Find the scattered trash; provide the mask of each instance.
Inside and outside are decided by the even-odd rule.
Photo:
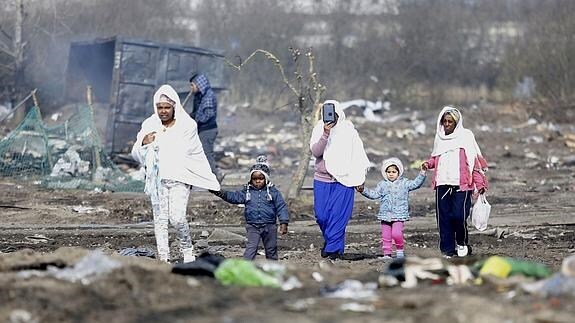
[[[247,239],[244,236],[225,230],[217,228],[215,229],[214,229],[212,233],[207,239],[209,241],[243,241]]]
[[[378,280],[381,286],[394,286],[398,284],[404,288],[413,288],[417,286],[419,280],[424,280],[439,281],[444,279],[440,274],[445,272],[446,269],[441,259],[437,258],[431,258],[407,257],[409,258],[397,259],[390,263]]]
[[[321,282],[320,283],[324,281],[324,277],[320,274],[322,273],[317,272],[313,272],[312,274],[312,278],[317,282]]]
[[[97,277],[113,270],[121,267],[121,263],[104,254],[101,250],[95,250],[90,252],[79,261],[72,267],[59,268],[52,266],[48,266],[45,271],[35,270],[30,270],[22,271],[17,274],[20,278],[40,277],[50,276],[55,278],[72,282],[76,282],[80,281],[83,284],[88,284]]]
[[[145,247],[140,247],[136,248],[124,248],[119,251],[120,256],[129,256],[144,257],[155,258],[155,252],[151,248]]]
[[[500,278],[504,278],[508,277],[511,271],[511,264],[502,257],[496,256],[492,256],[487,259],[481,268],[479,274],[480,276],[491,275]]]
[[[525,283],[521,285],[522,289],[530,293],[548,297],[549,296],[568,296],[575,297],[575,255],[571,255],[563,260],[560,272],[554,274],[554,275],[547,279],[531,283]]]
[[[191,287],[197,287],[201,286],[201,284],[199,280],[195,278],[191,277],[189,277],[186,281],[187,285]]]
[[[502,228],[496,227],[498,228],[489,229],[484,231],[480,231],[470,232],[470,234],[483,234],[496,237],[497,239],[501,239],[506,238],[504,237],[510,233],[510,232],[508,228]]]
[[[200,235],[201,238],[208,238],[210,234],[209,233],[207,230],[202,230],[202,231]]]
[[[86,214],[101,213],[105,213],[106,215],[110,214],[110,211],[106,209],[98,207],[94,207],[78,205],[79,206],[73,206],[72,209],[74,211],[81,214]]]
[[[223,256],[219,255],[212,254],[205,252],[196,258],[196,260],[191,262],[185,263],[179,263],[174,265],[172,269],[172,273],[183,275],[194,276],[204,276],[213,277],[215,276],[215,272],[225,259]]]
[[[270,287],[277,288],[281,287],[280,280],[277,278],[257,268],[253,262],[242,259],[228,259],[222,262],[214,273],[215,278],[224,285],[248,286],[255,287]]]
[[[575,255],[571,255],[563,260],[562,263],[561,269],[561,273],[569,277],[571,277],[575,278]]]
[[[284,291],[287,291],[303,287],[303,284],[294,276],[290,276],[287,280],[283,281],[281,285],[281,289]]]
[[[531,277],[539,279],[549,277],[551,274],[551,270],[543,264],[530,261],[520,260],[508,257],[490,256],[484,263],[480,262],[474,266],[476,267],[480,267],[479,276],[491,275],[500,278],[505,278],[512,275],[522,275],[526,277]]]
[[[24,238],[34,243],[46,243],[53,240],[43,235],[39,234],[36,234],[31,236],[27,236]]]
[[[359,299],[368,300],[376,300],[377,298],[376,289],[377,291],[377,283],[371,282],[364,283],[360,281],[356,280],[346,280],[333,287],[324,286],[320,291],[323,296],[329,298]]]
[[[25,310],[21,309],[15,309],[10,312],[10,323],[38,323],[39,321],[38,319],[33,317],[31,313]]]
[[[449,274],[447,281],[448,285],[460,285],[465,284],[472,281],[474,276],[468,266],[462,265],[456,265],[458,266],[452,265],[454,266],[447,266],[447,270]]]
[[[355,312],[374,312],[375,310],[375,306],[371,304],[350,303],[345,303],[340,306],[340,310],[344,311]]]
[[[78,147],[71,147],[61,156],[53,167],[50,176],[55,177],[66,175],[76,176],[79,175],[84,175],[88,173],[90,169],[90,162],[82,160],[79,155],[77,151]]]
[[[303,312],[307,310],[310,307],[316,304],[318,302],[313,298],[306,298],[304,299],[299,299],[292,303],[285,303],[286,309],[291,311],[298,312]]]

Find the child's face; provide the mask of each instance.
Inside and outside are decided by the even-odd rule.
[[[256,171],[252,173],[251,178],[251,185],[255,187],[256,189],[260,189],[264,187],[266,183],[265,177],[264,174],[258,171]]]
[[[393,182],[394,181],[398,178],[399,175],[399,171],[398,170],[394,165],[387,167],[385,172],[389,181]]]

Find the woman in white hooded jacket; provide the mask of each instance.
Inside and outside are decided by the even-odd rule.
[[[144,167],[146,176],[145,193],[150,196],[153,211],[154,227],[159,259],[168,262],[170,258],[168,234],[168,223],[175,227],[180,243],[180,247],[185,263],[195,260],[189,225],[186,216],[187,205],[191,187],[196,186],[211,190],[219,190],[220,186],[215,176],[212,172],[198,136],[196,123],[185,111],[181,105],[176,91],[169,85],[163,85],[155,92],[153,103],[154,113],[143,122],[132,150],[132,157]]]

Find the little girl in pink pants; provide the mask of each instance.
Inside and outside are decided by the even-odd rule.
[[[377,216],[381,223],[382,249],[385,260],[392,257],[392,243],[395,243],[396,249],[396,258],[404,258],[404,245],[403,232],[404,222],[409,219],[409,192],[422,186],[426,178],[426,174],[423,168],[414,180],[410,180],[402,177],[403,173],[403,163],[397,158],[390,158],[383,161],[381,170],[384,180],[378,183],[375,189],[364,188],[364,184],[356,187],[357,191],[367,198],[380,200],[380,208]]]

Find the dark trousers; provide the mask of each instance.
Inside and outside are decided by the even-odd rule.
[[[212,171],[216,176],[219,176],[219,172],[217,166],[215,158],[214,147],[218,132],[217,127],[212,129],[204,130],[198,133],[199,138],[202,144],[202,147],[209,163]]]
[[[440,249],[443,254],[452,255],[456,252],[456,245],[468,245],[468,241],[467,218],[470,216],[472,191],[458,191],[458,186],[442,185],[436,187],[436,218],[438,226],[440,239]]]
[[[257,254],[258,246],[261,238],[263,243],[266,257],[266,259],[273,260],[278,260],[277,247],[277,224],[246,224],[245,229],[246,227],[247,240],[246,249],[243,257],[247,260],[254,260]]]

